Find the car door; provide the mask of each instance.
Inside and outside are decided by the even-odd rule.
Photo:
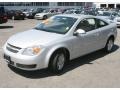
[[[99,46],[98,44],[99,47],[97,48],[104,48],[105,45],[107,41],[108,37],[107,36],[111,29],[112,30],[114,28],[110,28],[109,24],[106,22],[100,19],[97,19],[96,17],[96,30],[99,31],[100,31],[99,36]]]
[[[74,57],[78,57],[82,55],[84,55],[88,53],[92,52],[98,49],[99,45],[99,40],[100,40],[99,36],[100,34],[100,30],[96,30],[96,22],[94,18],[87,18],[82,20],[81,20],[77,27],[76,26],[76,30],[81,29],[85,30],[85,32],[87,33],[76,36],[73,36],[72,45],[73,43],[73,55]]]

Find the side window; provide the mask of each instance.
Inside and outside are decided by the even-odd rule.
[[[99,28],[109,25],[107,23],[99,19],[97,19],[97,28]]]
[[[87,32],[95,29],[96,25],[95,23],[95,19],[93,18],[86,18],[88,19],[84,19],[81,21],[80,22],[77,27],[76,30],[78,29],[82,29],[86,31]]]

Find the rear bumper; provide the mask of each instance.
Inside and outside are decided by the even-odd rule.
[[[34,19],[34,16],[27,16],[28,19]]]
[[[24,19],[26,17],[22,15],[18,15],[20,16],[15,16],[15,19]]]

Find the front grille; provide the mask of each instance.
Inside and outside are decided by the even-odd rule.
[[[17,53],[18,51],[13,49],[9,47],[6,47],[6,49],[14,53]]]
[[[14,53],[18,53],[21,48],[19,47],[14,46],[8,43],[6,47],[7,50],[10,51]]]

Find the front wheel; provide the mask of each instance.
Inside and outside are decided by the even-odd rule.
[[[51,58],[49,67],[52,72],[55,73],[60,73],[63,69],[65,65],[66,60],[66,56],[64,52],[62,51],[58,51],[54,53]]]
[[[45,14],[43,17],[43,21],[44,20],[48,18]]]
[[[113,38],[109,38],[104,49],[105,51],[109,53],[110,52],[111,52],[114,45],[114,39]]]

